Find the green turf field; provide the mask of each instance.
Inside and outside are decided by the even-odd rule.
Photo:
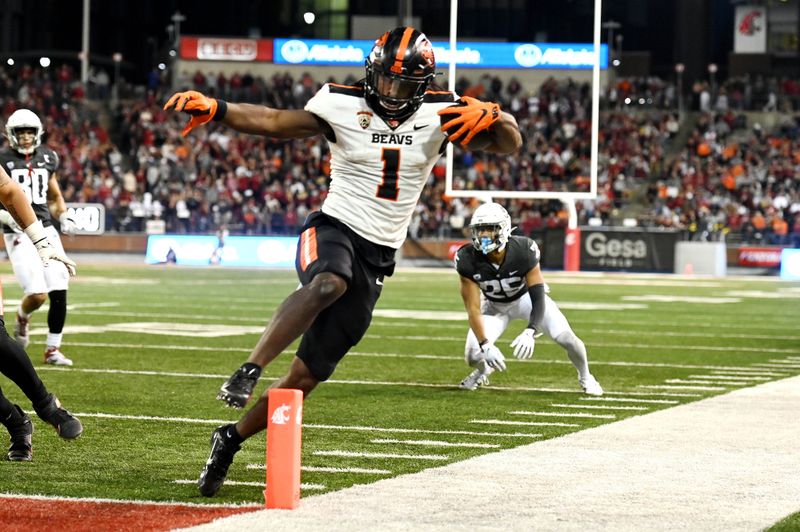
[[[494,375],[490,386],[470,393],[456,388],[469,369],[462,360],[466,326],[454,271],[436,272],[402,272],[387,280],[372,326],[364,340],[345,358],[330,382],[320,386],[304,405],[302,493],[320,493],[415,471],[556,436],[772,380],[800,374],[800,285],[773,280],[703,279],[688,281],[670,277],[572,276],[545,273],[555,299],[587,346],[593,373],[608,393],[599,401],[580,394],[576,374],[563,351],[548,339],[538,340],[533,361],[515,361],[507,345],[525,325],[516,322],[497,344],[508,356],[508,372]],[[248,440],[232,467],[226,484],[214,499],[201,498],[194,484],[207,457],[209,436],[215,427],[240,415],[214,399],[219,386],[245,359],[274,308],[298,284],[293,272],[112,266],[81,268],[69,291],[70,311],[62,350],[76,362],[72,369],[45,367],[42,362],[46,327],[46,309],[34,314],[29,351],[46,384],[85,425],[84,435],[74,443],[60,440],[51,428],[35,418],[33,463],[0,462],[0,493],[165,501],[263,503],[265,435]],[[2,268],[7,314],[11,318],[21,295],[6,263]],[[292,354],[284,353],[262,376],[258,392],[286,370]],[[2,391],[30,412],[30,405],[11,382],[0,376]]]

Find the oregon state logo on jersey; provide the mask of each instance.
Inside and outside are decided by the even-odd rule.
[[[372,118],[373,113],[369,111],[358,111],[357,114],[358,122],[362,129],[368,129],[370,125]]]

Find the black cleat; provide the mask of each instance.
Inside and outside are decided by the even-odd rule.
[[[22,417],[22,422],[18,425],[8,428],[10,436],[10,446],[7,456],[10,461],[32,461],[32,441],[33,425],[29,417],[23,412],[19,406],[15,405],[14,406]]]
[[[229,468],[233,461],[236,452],[240,451],[241,445],[232,442],[225,435],[226,430],[232,425],[224,425],[219,427],[212,433],[211,440],[211,450],[210,455],[200,475],[198,482],[198,487],[200,492],[203,496],[210,497],[216,494],[222,486],[224,482]]]
[[[224,402],[229,406],[238,409],[243,408],[251,397],[254,389],[260,376],[261,368],[250,363],[248,368],[243,365],[222,385],[216,399]]]
[[[50,394],[48,403],[45,406],[38,408],[34,405],[34,409],[40,418],[54,427],[61,438],[68,439],[74,439],[82,435],[83,429],[81,422],[69,412],[61,407],[61,403],[56,396]]]

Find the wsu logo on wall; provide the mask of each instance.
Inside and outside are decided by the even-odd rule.
[[[744,35],[751,36],[758,32],[762,29],[759,21],[762,17],[762,12],[759,10],[752,10],[746,13],[739,24],[738,29],[739,33]]]

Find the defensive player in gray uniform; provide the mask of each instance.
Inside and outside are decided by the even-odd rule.
[[[248,360],[223,385],[217,398],[239,409],[248,402],[262,370],[299,335],[303,336],[290,370],[271,387],[301,389],[306,397],[319,383],[330,378],[341,358],[364,336],[385,280],[394,272],[396,250],[402,245],[418,198],[449,139],[471,148],[508,154],[520,148],[522,141],[515,119],[496,104],[465,97],[456,107],[457,96],[453,92],[430,90],[435,73],[434,49],[425,35],[411,27],[399,27],[377,39],[367,59],[365,79],[351,86],[326,83],[302,110],[282,110],[212,99],[194,91],[174,94],[164,107],[193,115],[183,134],[197,125],[216,120],[239,131],[279,138],[303,138],[324,134],[331,151],[330,189],[320,211],[311,214],[302,229],[295,266],[302,285],[280,305]],[[212,496],[222,485],[235,454],[244,440],[267,428],[267,392],[237,423],[218,428],[212,436],[210,456],[197,484],[202,495]],[[455,116],[442,127],[440,113]],[[473,143],[476,134],[485,133]]]
[[[456,255],[455,264],[460,277],[462,298],[467,311],[470,328],[466,339],[465,360],[474,369],[460,384],[462,389],[474,390],[479,386],[488,384],[488,376],[495,370],[504,371],[506,367],[504,355],[494,344],[506,329],[511,321],[517,319],[526,320],[527,326],[511,344],[514,356],[520,360],[532,357],[537,336],[546,334],[565,350],[578,373],[579,384],[585,393],[598,396],[603,394],[602,388],[589,370],[585,345],[574,333],[564,315],[547,293],[540,267],[540,252],[536,243],[530,238],[511,235],[511,219],[505,208],[498,203],[485,203],[477,208],[471,220],[472,243],[461,247]]]

